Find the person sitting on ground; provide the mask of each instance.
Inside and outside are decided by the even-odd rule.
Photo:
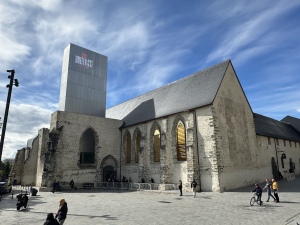
[[[59,225],[59,223],[54,217],[53,213],[48,213],[46,220],[44,224],[45,225]]]
[[[254,191],[257,196],[257,201],[260,201],[260,206],[262,202],[261,201],[262,194],[262,190],[259,185],[260,184],[255,184],[255,188],[256,189],[252,190],[253,193]]]

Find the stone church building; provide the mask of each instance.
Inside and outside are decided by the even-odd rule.
[[[131,179],[133,183],[148,182],[151,178],[163,188],[165,184],[176,184],[181,179],[185,189],[189,191],[191,179],[196,179],[200,191],[224,191],[253,184],[273,177],[278,178],[278,170],[284,176],[287,171],[300,175],[300,119],[288,116],[281,121],[275,120],[253,112],[230,60],[228,60],[110,108],[106,110],[107,57],[75,45],[71,44],[65,49],[60,92],[59,109],[51,115],[50,129],[42,127],[34,139],[29,140],[26,148],[18,150],[11,175],[24,185],[34,185],[40,187],[50,187],[54,180],[59,181],[61,186],[68,187],[72,178],[76,184],[105,182],[110,179],[121,180],[123,176]]]

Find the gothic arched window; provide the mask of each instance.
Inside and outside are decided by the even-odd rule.
[[[94,164],[95,158],[95,139],[93,130],[89,128],[83,134],[80,141],[80,164]]]
[[[177,141],[176,145],[177,153],[177,160],[181,161],[185,161],[187,159],[186,152],[186,133],[185,128],[182,122],[183,121],[179,121],[179,122],[177,126]]]
[[[156,126],[153,133],[153,148],[154,158],[154,162],[160,162],[160,154],[161,140],[160,131],[158,127]]]

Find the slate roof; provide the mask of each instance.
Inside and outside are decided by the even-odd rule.
[[[300,119],[294,117],[288,116],[287,116],[280,121],[291,124],[292,126],[300,132]]]
[[[228,66],[232,61],[227,60],[214,66],[181,79],[164,86],[132,99],[110,108],[106,110],[106,117],[109,118],[123,120],[125,126],[133,125],[137,123],[144,122],[165,116],[212,104],[219,88]]]
[[[294,127],[287,123],[270,118],[256,113],[253,114],[254,118],[254,122],[255,126],[256,134],[264,136],[276,138],[281,139],[296,141],[300,141],[300,132],[295,129]]]

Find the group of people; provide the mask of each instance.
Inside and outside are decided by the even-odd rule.
[[[266,179],[266,184],[264,188],[263,189],[258,185],[260,184],[255,184],[255,189],[251,191],[254,192],[255,192],[257,196],[257,201],[258,199],[261,203],[262,191],[266,189],[267,191],[268,197],[266,201],[267,202],[269,202],[270,197],[272,197],[274,201],[274,202],[278,203],[279,202],[278,189],[278,184],[275,179],[272,179],[271,181],[268,179]],[[273,197],[272,192],[272,190],[274,195]]]
[[[66,202],[64,198],[63,198],[60,200],[59,207],[58,211],[55,216],[53,215],[55,214],[51,213],[48,214],[45,222],[44,225],[60,225],[64,224],[65,221],[67,216],[68,210],[67,202]]]
[[[271,181],[268,179],[266,179],[266,184],[264,188],[262,190],[261,187],[260,188],[259,184],[255,184],[255,189],[251,192],[255,192],[258,197],[258,200],[261,201],[262,191],[266,189],[267,191],[268,197],[266,201],[267,202],[269,202],[270,197],[272,197],[274,201],[278,203],[279,202],[278,189],[278,183],[273,178]],[[197,183],[194,178],[193,181],[191,183],[191,187],[193,191],[193,195],[195,199],[196,195]],[[182,196],[182,181],[180,180],[179,179],[178,188],[180,192],[180,196]],[[272,190],[273,192],[274,195],[272,195]]]
[[[52,193],[54,193],[56,191],[60,191],[60,188],[59,181],[54,180],[54,182],[52,184]]]
[[[196,195],[197,183],[194,178],[193,181],[191,183],[191,187],[193,191],[193,196],[195,199]],[[182,189],[183,185],[182,187],[182,181],[180,180],[179,179],[178,188],[180,192],[180,196],[182,196]]]

